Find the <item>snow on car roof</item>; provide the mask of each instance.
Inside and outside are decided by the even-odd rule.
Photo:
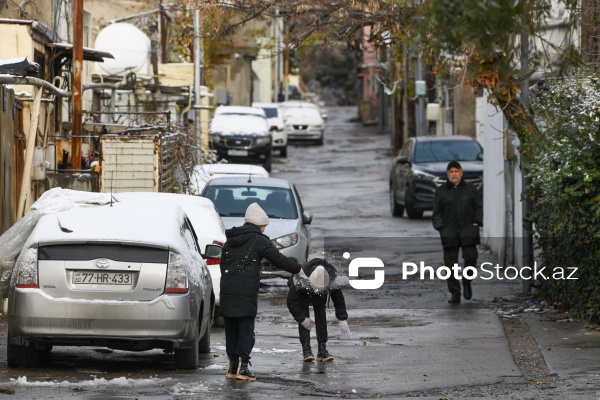
[[[251,115],[239,115],[217,114],[213,119],[210,125],[210,132],[222,135],[233,135],[237,134],[248,135],[269,135],[269,126],[265,116]]]
[[[220,106],[215,110],[215,115],[228,115],[232,114],[237,115],[254,115],[266,117],[264,110],[258,108],[245,106]]]
[[[269,173],[261,166],[249,164],[234,164],[223,163],[219,164],[211,164],[197,165],[194,169],[194,171],[203,172],[209,174],[247,174],[258,175],[268,177]]]
[[[215,240],[224,243],[226,239],[223,223],[213,203],[210,199],[198,196],[184,194],[153,192],[123,192],[115,195],[116,199],[122,202],[133,201],[163,201],[175,203],[182,207],[189,219],[196,233],[202,253],[206,244],[211,244]]]
[[[318,116],[320,117],[321,114],[317,108],[309,107],[295,107],[291,106],[284,109],[284,113],[286,117],[307,116],[313,117]]]
[[[290,188],[290,182],[286,180],[282,179],[267,177],[269,178],[261,177],[252,177],[252,182],[248,184],[248,177],[240,176],[238,177],[223,177],[211,179],[211,181],[207,184],[211,186],[220,185],[225,186],[229,185],[236,186],[267,187],[282,188]]]
[[[35,244],[49,244],[71,242],[92,242],[113,241],[144,245],[150,245],[163,248],[172,248],[181,253],[187,251],[181,233],[181,225],[185,214],[181,207],[173,203],[165,202],[149,201],[145,202],[116,202],[110,205],[88,208],[77,208],[43,216],[27,241],[26,246],[30,247]]]
[[[224,164],[211,164],[197,165],[194,167],[194,171],[190,179],[190,193],[199,195],[202,191],[208,181],[217,177],[234,176],[256,176],[269,177],[269,172],[265,170],[262,166],[247,164]]]

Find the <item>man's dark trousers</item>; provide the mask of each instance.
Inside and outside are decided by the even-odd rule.
[[[462,271],[468,266],[477,267],[477,260],[478,254],[476,245],[471,245],[469,246],[462,246],[462,254],[464,261],[464,265]],[[458,262],[459,256],[459,247],[448,247],[444,249],[444,260],[445,266],[451,269]],[[461,290],[460,282],[452,275],[447,280],[448,289],[451,294],[459,294]],[[469,281],[469,280],[463,277],[463,281]]]

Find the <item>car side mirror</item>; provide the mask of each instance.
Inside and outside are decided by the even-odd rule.
[[[205,252],[204,257],[207,264],[207,265],[211,265],[220,264],[222,255],[222,247],[218,245],[212,244],[207,244],[205,250]]]
[[[397,164],[408,164],[410,163],[408,157],[406,156],[401,156],[397,158]]]
[[[308,212],[304,212],[302,215],[302,220],[303,224],[311,224],[312,222],[313,216],[312,214]]]
[[[277,131],[278,129],[279,128],[275,125],[272,125],[269,130],[270,131]]]

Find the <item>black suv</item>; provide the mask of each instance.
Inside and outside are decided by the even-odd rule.
[[[253,163],[262,165],[267,171],[271,172],[272,158],[272,137],[266,117],[263,110],[251,107],[235,106],[220,106],[216,112],[209,128],[211,148],[216,150],[219,159],[225,159],[233,163]]]
[[[481,192],[483,185],[483,150],[481,146],[474,138],[463,136],[423,136],[409,138],[392,162],[389,175],[390,203],[391,212],[393,216],[402,216],[405,208],[408,217],[412,219],[421,218],[424,211],[432,210],[435,190],[439,186],[447,181],[446,169],[448,162],[454,160],[459,161],[463,169],[463,179],[475,185]]]

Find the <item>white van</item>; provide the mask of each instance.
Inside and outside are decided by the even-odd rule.
[[[270,126],[270,130],[273,138],[273,150],[279,150],[280,157],[287,157],[287,133],[284,129],[284,123],[282,113],[278,103],[264,103],[254,102],[251,107],[261,108],[265,113]]]

